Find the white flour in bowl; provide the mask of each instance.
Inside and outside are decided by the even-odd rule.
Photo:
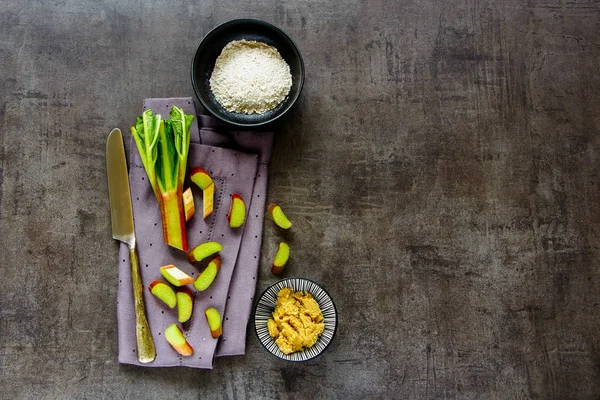
[[[217,101],[228,111],[249,114],[261,114],[274,108],[283,101],[288,94],[292,84],[292,78],[289,66],[275,48],[264,43],[255,41],[237,40],[229,43],[225,46],[216,61],[210,80],[211,89]]]

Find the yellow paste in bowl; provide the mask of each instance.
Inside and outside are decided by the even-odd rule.
[[[268,320],[268,329],[275,342],[283,353],[288,354],[313,346],[316,342],[324,329],[324,318],[317,302],[310,293],[296,292],[289,288],[284,288],[279,291],[275,309],[273,313],[273,318]]]

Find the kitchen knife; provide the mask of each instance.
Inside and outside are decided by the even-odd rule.
[[[143,294],[143,288],[136,248],[136,242],[127,166],[125,155],[122,135],[120,129],[113,129],[107,138],[106,157],[108,183],[110,202],[113,238],[127,244],[129,249],[129,254],[135,315],[137,359],[141,363],[147,363],[153,361],[156,355],[155,348],[146,315]]]

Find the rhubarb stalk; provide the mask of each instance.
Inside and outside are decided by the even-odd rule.
[[[152,110],[146,110],[142,115],[137,117],[136,124],[131,129],[146,172],[160,208],[164,240],[168,245],[187,252],[188,248],[185,226],[185,211],[182,197],[190,140],[190,127],[194,116],[184,113],[182,109],[173,105],[169,120],[163,120],[161,114],[154,114]]]

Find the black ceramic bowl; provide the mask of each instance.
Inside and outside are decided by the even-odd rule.
[[[307,361],[316,357],[322,353],[330,344],[334,338],[337,327],[337,312],[335,306],[331,297],[323,288],[313,281],[308,279],[294,277],[281,280],[272,285],[265,290],[260,297],[254,309],[254,325],[256,334],[260,342],[268,352],[283,360],[299,362],[303,361]],[[279,291],[283,288],[290,288],[296,291],[300,291],[311,294],[318,303],[324,318],[324,330],[320,337],[312,347],[290,354],[284,354],[279,348],[269,333],[267,325],[276,306],[276,302]]]
[[[293,41],[280,29],[264,21],[253,19],[238,19],[230,21],[218,26],[208,33],[199,46],[195,54],[192,65],[191,76],[194,91],[199,100],[206,110],[218,118],[233,125],[244,127],[260,126],[273,121],[285,114],[293,105],[299,97],[304,81],[304,65],[301,55]],[[288,95],[276,108],[261,114],[247,114],[231,112],[222,107],[215,98],[210,88],[209,80],[217,58],[223,49],[229,42],[242,39],[260,41],[276,48],[290,67],[292,78],[292,86]]]

